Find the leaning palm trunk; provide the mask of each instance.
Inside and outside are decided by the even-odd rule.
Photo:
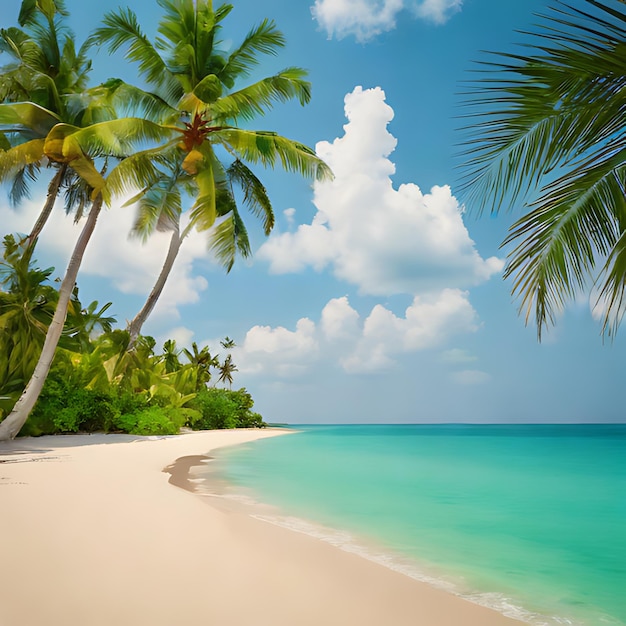
[[[143,325],[155,306],[162,292],[178,254],[183,241],[188,233],[188,229],[184,230],[182,236],[177,225],[172,234],[167,255],[161,271],[144,305],[132,321],[126,326],[130,336],[127,351],[132,350],[141,332]]]
[[[61,185],[66,174],[68,165],[64,163],[59,168],[48,186],[47,198],[43,208],[27,239],[27,244],[29,248],[33,246],[46,223],[50,215],[58,196]]]
[[[93,232],[103,203],[102,195],[98,194],[94,200],[86,222],[81,232],[68,265],[59,293],[59,298],[52,321],[48,329],[40,357],[31,378],[18,401],[6,419],[0,423],[0,442],[15,438],[26,421],[40,394],[50,369],[64,325],[70,300],[75,284],[79,268],[87,245]]]

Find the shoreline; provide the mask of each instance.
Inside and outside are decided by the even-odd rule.
[[[358,625],[431,626],[520,626],[517,621],[304,534],[257,519],[233,507],[196,493],[192,468],[205,462],[211,450],[290,432],[283,429],[207,431],[168,437],[138,437],[111,435],[78,435],[21,440],[0,444],[0,531],[4,540],[0,573],[0,624],[14,626],[59,625],[68,626],[132,625],[145,623],[168,626],[192,619],[230,626]]]
[[[473,605],[491,610],[520,624],[547,626],[551,624],[579,624],[557,616],[528,610],[523,604],[497,592],[471,587],[454,571],[442,569],[434,563],[425,563],[388,545],[371,536],[354,532],[342,526],[331,526],[315,520],[311,517],[294,515],[287,506],[272,504],[261,498],[248,487],[235,484],[225,477],[220,467],[213,469],[213,463],[219,464],[222,451],[217,449],[215,455],[178,458],[171,468],[175,470],[179,481],[186,483],[177,485],[210,501],[211,505],[251,517],[294,533],[299,533],[332,546],[336,549],[352,554],[423,584],[459,598]]]

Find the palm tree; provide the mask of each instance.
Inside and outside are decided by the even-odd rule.
[[[95,116],[108,111],[107,107],[94,107],[94,102],[84,99],[91,65],[85,44],[77,50],[73,34],[65,24],[63,18],[67,17],[63,1],[23,0],[18,23],[24,28],[0,29],[0,52],[9,56],[12,60],[2,68],[0,76],[0,99],[4,102],[32,102],[53,113],[64,122],[81,125],[93,122]],[[11,183],[9,198],[16,205],[29,193],[29,182],[34,180],[45,163],[55,171],[49,183],[46,201],[28,239],[29,245],[33,245],[49,217],[61,189],[66,188],[66,212],[78,208],[78,217],[89,200],[85,195],[85,187],[77,184],[75,172],[65,163],[47,162],[40,149],[49,127],[30,128],[29,135],[5,133],[1,134],[0,167],[0,181]]]
[[[180,369],[181,365],[179,359],[179,357],[182,351],[177,348],[176,341],[170,339],[165,342],[163,348],[162,360],[165,366],[166,373],[170,373],[176,370]]]
[[[218,382],[224,382],[225,385],[228,381],[229,389],[232,388],[233,377],[232,374],[238,370],[235,364],[233,363],[231,354],[228,354],[226,358],[223,363],[218,366],[219,372]]]
[[[578,8],[558,1],[542,16],[538,32],[530,35],[525,54],[502,54],[483,65],[482,74],[470,88],[466,103],[470,107],[464,185],[481,210],[488,206],[493,213],[524,200],[528,212],[514,223],[504,244],[514,244],[504,276],[513,278],[513,293],[521,298],[520,311],[536,320],[539,340],[544,326],[554,322],[557,312],[582,289],[588,288],[590,279],[599,304],[604,310],[603,331],[614,335],[623,317],[626,278],[626,134],[623,129],[626,110],[626,14],[623,3],[616,0],[583,0]]]
[[[232,349],[237,346],[234,340],[228,336],[226,336],[221,342],[220,340],[220,345],[225,349],[227,350]]]
[[[198,349],[197,343],[193,342],[191,351],[185,348],[182,350],[191,364],[195,367],[197,372],[196,385],[196,392],[205,387],[211,378],[211,368],[219,366],[219,361],[217,356],[211,354],[208,346],[204,346],[202,349]]]
[[[75,287],[65,323],[65,333],[72,342],[66,342],[70,348],[80,352],[89,352],[93,350],[93,341],[99,334],[111,332],[116,319],[112,316],[106,316],[105,312],[112,306],[112,301],[100,306],[98,301],[93,301],[84,308],[79,299],[78,292],[78,287]]]
[[[112,170],[109,176],[116,174],[113,192],[109,189],[104,177],[107,159],[123,159],[134,150],[138,143],[162,139],[166,129],[142,119],[126,118],[95,124],[83,128],[60,122],[56,115],[34,103],[0,104],[0,129],[10,133],[26,135],[48,129],[45,137],[38,148],[45,157],[57,163],[66,163],[73,171],[90,189],[91,207],[76,243],[60,288],[56,309],[48,329],[41,353],[32,375],[22,394],[10,413],[0,425],[0,441],[15,437],[27,419],[40,393],[48,373],[62,332],[81,261],[94,229],[104,201],[109,201],[116,189],[135,184],[138,177],[144,180],[150,175],[150,168],[125,168],[123,173],[117,172],[119,165]],[[95,158],[105,159],[101,172],[95,167]]]
[[[163,268],[143,308],[130,323],[131,347],[161,293],[182,243],[191,230],[211,231],[210,245],[223,265],[230,271],[237,253],[245,257],[251,253],[248,236],[235,199],[234,185],[243,191],[243,202],[262,221],[265,234],[269,234],[274,224],[272,207],[264,187],[247,165],[254,164],[273,167],[278,161],[285,169],[320,179],[330,176],[330,171],[310,148],[271,132],[243,130],[237,124],[262,114],[276,103],[296,99],[303,105],[310,100],[310,84],[304,80],[305,70],[291,67],[241,89],[233,90],[238,80],[247,76],[258,63],[258,54],[275,54],[284,44],[284,38],[273,22],[266,20],[250,31],[240,46],[229,54],[224,53],[218,38],[222,22],[233,8],[225,4],[213,11],[211,0],[157,0],[165,13],[159,24],[159,37],[155,45],[142,32],[135,14],[128,8],[108,13],[90,41],[99,45],[107,42],[111,53],[125,47],[127,58],[139,64],[139,74],[155,92],[148,94],[121,84],[117,91],[129,105],[177,130],[179,138],[161,147],[161,174],[130,200],[139,204],[139,215],[135,231],[145,237],[157,229],[171,231],[170,245]],[[181,231],[182,191],[195,198],[186,228]]]

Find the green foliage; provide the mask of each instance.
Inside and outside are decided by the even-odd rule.
[[[166,341],[161,354],[156,353],[154,338],[140,336],[133,351],[128,350],[129,332],[111,329],[114,318],[103,316],[109,305],[100,308],[96,301],[84,308],[80,302],[75,288],[63,336],[39,400],[20,434],[33,436],[60,433],[104,431],[119,431],[134,434],[174,435],[184,426],[200,429],[259,427],[264,425],[260,415],[251,411],[254,402],[245,389],[234,391],[207,387],[213,368],[219,374],[218,381],[230,384],[237,369],[229,353],[222,362],[205,347],[199,348],[194,342],[191,350],[179,350],[174,340]],[[31,267],[32,247],[24,246],[8,235],[5,239],[4,257],[0,264],[0,283],[7,291],[0,290],[0,421],[7,415],[23,390],[42,346],[58,294],[49,281],[53,268],[42,270]],[[234,347],[234,342],[227,337],[220,343],[225,350]],[[179,361],[180,354],[186,355],[187,364]],[[94,330],[105,331],[95,338]]]
[[[135,230],[144,234],[179,226],[183,197],[195,199],[188,229],[210,230],[210,244],[220,262],[229,270],[237,253],[244,257],[252,253],[246,228],[235,201],[233,185],[243,191],[243,203],[261,222],[266,235],[274,227],[274,214],[265,188],[247,165],[277,166],[319,179],[331,177],[330,169],[309,148],[274,133],[238,129],[236,125],[271,110],[276,103],[294,100],[306,105],[311,96],[305,70],[291,67],[238,90],[234,86],[254,69],[262,55],[273,55],[284,46],[284,37],[269,19],[249,31],[240,45],[224,47],[218,35],[232,5],[214,8],[211,2],[158,1],[165,12],[154,45],[143,34],[130,8],[107,14],[103,27],[79,48],[67,23],[64,0],[21,0],[20,28],[0,29],[0,53],[6,63],[0,67],[0,183],[11,184],[10,199],[16,203],[28,194],[28,183],[50,167],[54,172],[43,209],[24,247],[11,238],[5,239],[4,262],[0,263],[0,420],[7,415],[38,363],[53,366],[43,392],[22,434],[120,430],[137,434],[174,434],[184,425],[220,427],[263,425],[246,391],[206,390],[214,367],[222,384],[230,386],[237,370],[230,353],[222,363],[206,348],[180,351],[173,340],[165,343],[163,354],[155,354],[154,341],[112,329],[114,319],[105,315],[111,303],[99,306],[97,300],[83,308],[74,285],[79,262],[64,279],[61,296],[49,281],[52,270],[33,268],[30,255],[60,191],[65,191],[66,210],[75,209],[77,220],[88,211],[94,224],[102,201],[109,202],[113,195],[140,190],[132,201],[142,208]],[[115,79],[92,89],[87,85],[92,60],[86,55],[93,44],[125,49],[128,59],[137,63],[143,80],[155,93],[148,93]],[[57,322],[51,330],[66,322],[58,346],[49,332],[43,359],[42,348],[53,314]],[[222,163],[216,155],[228,152],[233,163]],[[196,408],[190,408],[198,392],[203,396]],[[222,347],[229,350],[235,344],[229,339]],[[109,167],[99,171],[107,157]],[[69,297],[69,309],[60,314]],[[183,353],[190,363],[179,362]]]
[[[41,395],[29,419],[22,430],[20,435],[33,435],[78,432],[109,431],[116,430],[116,421],[119,417],[121,403],[114,393],[109,393],[75,386],[65,378],[57,367],[50,375],[46,381]]]
[[[513,278],[513,293],[521,300],[520,311],[528,319],[535,318],[539,340],[544,327],[553,323],[565,304],[587,289],[596,294],[596,302],[603,319],[603,331],[615,334],[625,312],[626,260],[626,135],[624,131],[624,91],[626,87],[626,16],[623,0],[584,0],[578,8],[558,1],[548,8],[518,54],[502,53],[492,55],[479,66],[478,79],[470,85],[466,100],[468,125],[464,154],[464,185],[479,211],[488,207],[493,213],[525,202],[525,214],[514,223],[503,245],[513,244],[504,278]]]
[[[200,413],[201,417],[191,425],[194,429],[250,428],[255,427],[264,427],[265,425],[260,415],[251,411],[254,403],[249,393],[243,388],[236,391],[214,388],[207,388],[199,392],[191,403],[192,407]]]
[[[32,258],[32,251],[11,235],[6,235],[3,242],[3,255],[0,261],[0,395],[12,399],[19,395],[33,371],[38,355],[42,348],[48,326],[51,321],[58,295],[49,280],[54,268],[40,269],[35,267]],[[4,406],[0,400],[0,410]]]
[[[265,427],[261,416],[251,410],[254,404],[251,396],[244,388],[235,391],[197,386],[197,376],[208,376],[208,362],[219,368],[220,364],[204,347],[201,351],[195,345],[193,354],[200,355],[197,363],[178,364],[178,368],[168,372],[167,358],[173,342],[166,343],[164,354],[154,354],[154,341],[150,338],[140,338],[137,352],[126,353],[128,332],[120,331],[105,333],[85,347],[85,352],[79,353],[64,349],[58,351],[40,397],[30,417],[20,433],[21,436],[38,436],[48,434],[86,432],[123,432],[136,435],[171,435],[179,433],[181,428],[208,429]],[[0,397],[0,411],[8,412],[15,399],[15,395]]]
[[[185,412],[179,409],[156,406],[150,406],[142,410],[132,413],[119,416],[115,423],[118,429],[131,434],[140,435],[171,435],[178,434],[181,428],[186,423],[186,417]]]

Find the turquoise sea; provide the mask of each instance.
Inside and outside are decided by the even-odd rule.
[[[229,483],[260,501],[276,505],[280,513],[271,521],[310,533],[385,564],[536,625],[572,624],[589,626],[626,625],[626,425],[394,425],[334,426],[297,427],[298,433],[222,450],[213,466]]]

